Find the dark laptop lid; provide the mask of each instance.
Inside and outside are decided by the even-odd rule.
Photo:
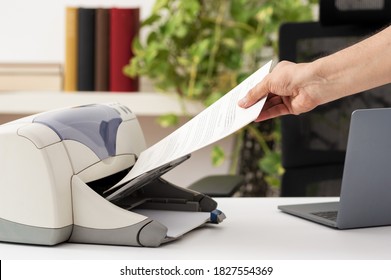
[[[286,205],[277,207],[284,212],[326,225],[342,229],[391,225],[391,133],[391,108],[383,108],[381,109],[367,109],[357,110],[352,114],[345,162],[342,183],[341,194],[339,202]],[[320,213],[337,212],[336,222],[324,218]]]
[[[391,112],[391,108],[383,108],[379,109],[369,109],[357,110],[352,114],[342,182],[339,211],[337,221],[337,226],[341,228],[350,228],[387,225],[391,225]]]

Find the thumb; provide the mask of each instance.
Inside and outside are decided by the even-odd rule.
[[[243,108],[247,108],[250,107],[257,102],[265,97],[270,93],[269,86],[269,73],[267,76],[248,92],[243,98],[238,101],[238,105]]]

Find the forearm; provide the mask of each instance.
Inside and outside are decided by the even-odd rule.
[[[318,97],[321,104],[346,96],[385,84],[390,83],[391,79],[391,27],[389,27],[359,43],[328,56],[317,60],[312,63],[313,69],[320,78],[324,80],[324,87]]]

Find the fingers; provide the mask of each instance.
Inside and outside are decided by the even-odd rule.
[[[282,97],[274,94],[269,94],[260,114],[256,120],[254,120],[258,122],[273,118],[288,114],[289,114],[289,109],[284,102]]]
[[[268,108],[264,108],[261,112],[257,119],[254,121],[258,122],[273,118],[289,114],[289,111],[285,105],[286,104],[281,103],[274,106]]]
[[[247,93],[246,96],[239,100],[238,105],[243,108],[247,108],[258,102],[260,100],[268,95],[270,91],[269,88],[269,80],[268,78],[270,74],[269,73],[266,77]]]
[[[279,69],[286,67],[292,64],[291,62],[284,61],[280,61],[276,66],[272,71],[272,72],[265,76],[263,80],[262,80],[253,88],[248,92],[246,96],[239,100],[238,104],[240,107],[247,108],[258,102],[260,100],[265,97],[270,93],[272,92],[271,88],[272,82],[273,84],[272,79],[276,80],[274,79],[276,75],[273,75],[276,69]],[[278,70],[276,71],[279,72]]]
[[[269,108],[277,105],[283,103],[282,98],[281,96],[276,95],[272,93],[271,92],[268,96],[266,101],[263,107],[263,110],[268,110]]]

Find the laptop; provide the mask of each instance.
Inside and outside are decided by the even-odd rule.
[[[345,229],[380,226],[391,225],[391,108],[383,108],[379,109],[362,109],[354,111],[351,118],[343,174],[341,190],[339,201],[335,202],[316,203],[310,204],[282,205],[278,206],[281,211],[290,214],[315,222],[339,229]]]

